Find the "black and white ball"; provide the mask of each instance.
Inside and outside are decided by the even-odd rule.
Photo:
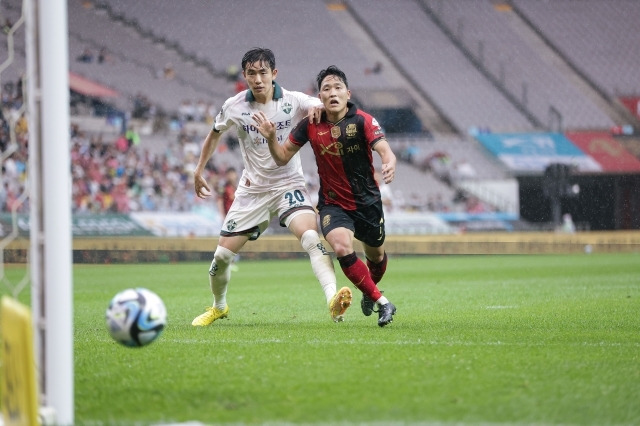
[[[162,300],[156,293],[144,288],[130,288],[120,292],[113,297],[106,311],[106,323],[109,331],[114,340],[126,346],[133,347],[144,346],[154,341],[161,334],[167,323],[167,317],[166,308]]]

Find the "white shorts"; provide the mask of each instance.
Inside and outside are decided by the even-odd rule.
[[[281,226],[288,227],[292,219],[300,214],[317,214],[311,203],[311,199],[305,186],[294,186],[287,188],[275,189],[259,193],[249,192],[244,187],[239,186],[236,191],[234,200],[224,220],[220,235],[224,236],[243,235],[250,234],[250,240],[256,240],[268,226],[272,218],[277,215]]]

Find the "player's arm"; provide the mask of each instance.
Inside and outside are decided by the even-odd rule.
[[[304,94],[300,94],[303,96],[300,100],[300,106],[307,111],[307,116],[312,123],[320,124],[322,113],[326,110],[323,104],[318,97],[314,97]]]
[[[381,171],[384,182],[388,184],[392,182],[395,176],[396,157],[391,148],[387,140],[383,138],[374,144],[373,149],[380,156],[382,164]]]
[[[280,145],[277,140],[275,123],[269,121],[264,113],[260,111],[252,116],[257,125],[258,129],[261,134],[267,141],[270,152],[275,162],[279,166],[286,165],[289,161],[298,151],[300,147],[294,144],[287,139]]]
[[[202,147],[198,163],[194,171],[194,186],[196,195],[200,198],[204,198],[211,195],[211,190],[203,175],[204,170],[207,163],[215,151],[222,134],[212,129],[206,137]]]

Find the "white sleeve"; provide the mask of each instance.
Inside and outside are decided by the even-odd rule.
[[[302,118],[306,116],[309,109],[316,106],[320,106],[323,104],[318,97],[314,97],[301,92],[290,92],[295,98],[298,103],[299,107],[296,115],[297,121],[301,120]]]
[[[219,133],[225,132],[227,130],[235,123],[233,119],[233,108],[234,102],[232,102],[233,98],[228,98],[224,103],[220,111],[216,116],[213,126],[213,130]]]

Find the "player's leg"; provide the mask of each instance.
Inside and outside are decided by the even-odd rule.
[[[213,296],[213,305],[207,308],[205,312],[194,319],[191,325],[198,326],[207,326],[217,319],[227,317],[229,310],[226,300],[227,289],[230,279],[232,262],[234,258],[248,240],[257,238],[268,224],[270,218],[266,197],[256,197],[238,188],[234,202],[224,220],[218,243],[209,271],[209,283]]]
[[[367,266],[372,279],[376,285],[380,282],[386,270],[387,262],[387,255],[382,247],[372,247],[363,242],[363,244]],[[365,316],[370,316],[374,311],[375,301],[363,294],[361,301],[361,310]],[[373,260],[378,260],[377,262]]]
[[[352,295],[351,291],[348,287],[344,287],[336,292],[336,281],[335,272],[331,256],[326,250],[317,231],[317,216],[313,210],[302,209],[290,215],[285,223],[291,231],[300,241],[301,245],[309,255],[311,265],[313,271],[321,286],[328,304],[331,316],[336,323],[344,320],[344,315],[347,309],[351,304]]]
[[[372,247],[362,242],[367,260],[367,264],[372,278],[376,284],[380,281],[386,270],[388,258],[383,246],[377,247]],[[375,301],[365,296],[361,299],[361,306],[363,313],[370,315],[374,310],[374,305],[377,304],[378,306],[379,326],[383,326],[391,322],[396,311],[395,306],[388,301],[384,294],[379,300]],[[372,258],[383,259],[379,262],[375,263],[370,260]],[[380,292],[383,293],[382,289]]]
[[[324,206],[320,213],[322,230],[328,243],[330,244],[336,254],[338,260],[342,270],[345,275],[361,292],[372,300],[377,301],[382,296],[372,279],[366,265],[356,254],[353,246],[354,234],[354,222],[352,217],[337,206]]]
[[[227,317],[229,312],[229,308],[226,301],[226,296],[228,284],[230,280],[231,271],[230,267],[236,254],[249,239],[249,235],[244,235],[226,236],[221,236],[209,269],[209,283],[211,291],[213,295],[213,305],[207,308],[205,312],[197,317],[192,321],[192,325],[197,326],[206,326],[218,319]]]
[[[228,284],[230,280],[231,270],[231,266],[237,254],[248,240],[250,235],[225,236],[221,236],[211,264],[209,270],[209,277],[210,287],[214,298],[214,302],[213,306],[219,309],[224,309],[227,307],[226,300],[226,293]]]
[[[315,209],[311,203],[311,199],[303,182],[283,189],[275,203],[275,209],[278,213],[281,225],[288,227],[293,234],[298,238],[302,246],[309,255],[312,268],[315,275],[319,282],[327,300],[331,317],[336,322],[343,321],[345,312],[351,304],[352,297],[351,290],[346,286],[336,292],[336,281],[335,272],[331,255],[326,251],[318,233],[317,216]]]
[[[367,210],[352,212],[346,212],[334,206],[323,207],[321,214],[321,222],[323,233],[336,254],[344,273],[363,293],[361,304],[363,313],[368,317],[373,311],[374,304],[379,305],[379,315],[378,324],[383,327],[392,321],[392,316],[395,312],[395,307],[381,293],[373,279],[367,265],[357,257],[353,247],[353,239],[361,240],[365,248],[365,253],[372,257],[379,258],[384,258],[384,250],[382,246],[385,237],[384,232],[383,222],[378,215],[378,210],[375,206]]]
[[[371,278],[369,271],[366,265],[356,254],[353,247],[353,232],[347,228],[341,227],[337,227],[328,232],[325,237],[335,252],[342,270],[346,277],[365,295],[366,295],[376,302],[382,295]]]
[[[374,205],[362,212],[362,216],[356,221],[356,238],[361,241],[363,245],[369,271],[373,281],[377,284],[382,278],[386,270],[388,258],[384,249],[385,232],[384,221],[381,210],[381,206]],[[386,325],[393,321],[393,316],[396,311],[395,307],[384,295],[377,300],[364,296],[361,302],[361,307],[364,314],[369,315],[373,312],[374,302],[378,305],[378,323],[381,327]]]
[[[373,281],[377,284],[381,281],[386,271],[388,260],[387,254],[382,246],[378,247],[372,247],[367,245],[363,243],[366,260],[367,268],[368,266]]]

